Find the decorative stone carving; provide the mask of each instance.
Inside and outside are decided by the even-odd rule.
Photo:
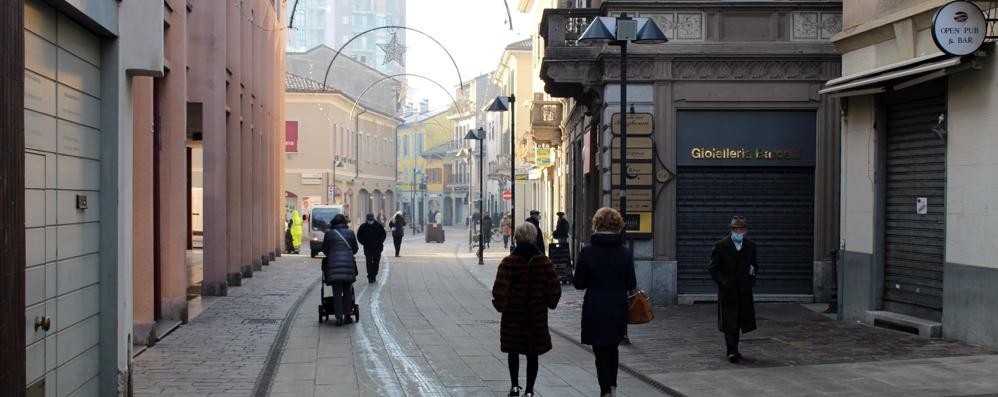
[[[629,59],[628,64],[628,79],[643,80],[652,80],[659,79],[663,77],[660,73],[657,73],[657,62],[649,60],[635,60]],[[620,64],[619,60],[614,60],[604,62],[604,72],[602,77],[606,80],[616,80],[620,79]]]
[[[601,76],[598,70],[592,62],[550,62],[545,70],[546,76],[553,81],[562,82],[594,82],[599,80]]]
[[[651,18],[662,30],[670,40],[676,40],[680,41],[689,40],[704,40],[703,23],[703,14],[699,12],[657,12],[655,13],[644,13],[639,16]]]
[[[817,61],[677,61],[672,64],[673,79],[690,80],[731,80],[735,79],[760,80],[801,80],[826,79],[831,78],[826,71],[823,62]]]
[[[813,12],[794,12],[792,18],[792,40],[827,40],[840,31],[842,27],[842,17],[841,13],[820,12],[815,11]]]

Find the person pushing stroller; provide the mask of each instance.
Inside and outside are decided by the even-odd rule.
[[[354,255],[359,251],[359,246],[353,231],[349,229],[345,216],[338,213],[332,220],[329,229],[324,233],[323,251],[327,254],[322,263],[322,269],[325,284],[332,286],[333,310],[337,326],[343,325],[344,321],[348,323],[352,322],[348,312],[344,320],[344,299],[348,299],[346,309],[352,309],[354,299],[352,286],[359,274]]]

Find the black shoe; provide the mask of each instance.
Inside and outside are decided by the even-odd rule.
[[[337,316],[336,319],[335,325],[338,326],[342,326],[344,321],[342,317]]]
[[[733,364],[738,362],[740,358],[740,354],[734,353],[732,353],[727,355],[728,361]]]
[[[515,386],[510,389],[510,390],[508,394],[508,397],[519,397],[520,395],[521,388],[519,386]]]
[[[374,283],[377,281],[373,278],[370,278],[368,279],[369,283]]]

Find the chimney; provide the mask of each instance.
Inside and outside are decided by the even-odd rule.
[[[420,103],[420,114],[425,114],[429,112],[429,100],[427,99],[423,99]]]
[[[413,107],[414,107],[412,102],[407,102],[405,106],[405,110],[404,112],[405,116],[411,116],[413,113]]]

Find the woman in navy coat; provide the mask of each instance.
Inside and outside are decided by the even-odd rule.
[[[588,245],[580,251],[574,278],[574,287],[586,290],[583,304],[581,333],[582,343],[591,345],[595,355],[598,379],[602,396],[611,395],[616,387],[618,363],[618,346],[625,337],[628,307],[628,291],[636,288],[636,280],[632,253],[625,245],[621,234],[624,224],[622,217],[615,209],[605,207],[598,210],[593,218],[593,234]]]

